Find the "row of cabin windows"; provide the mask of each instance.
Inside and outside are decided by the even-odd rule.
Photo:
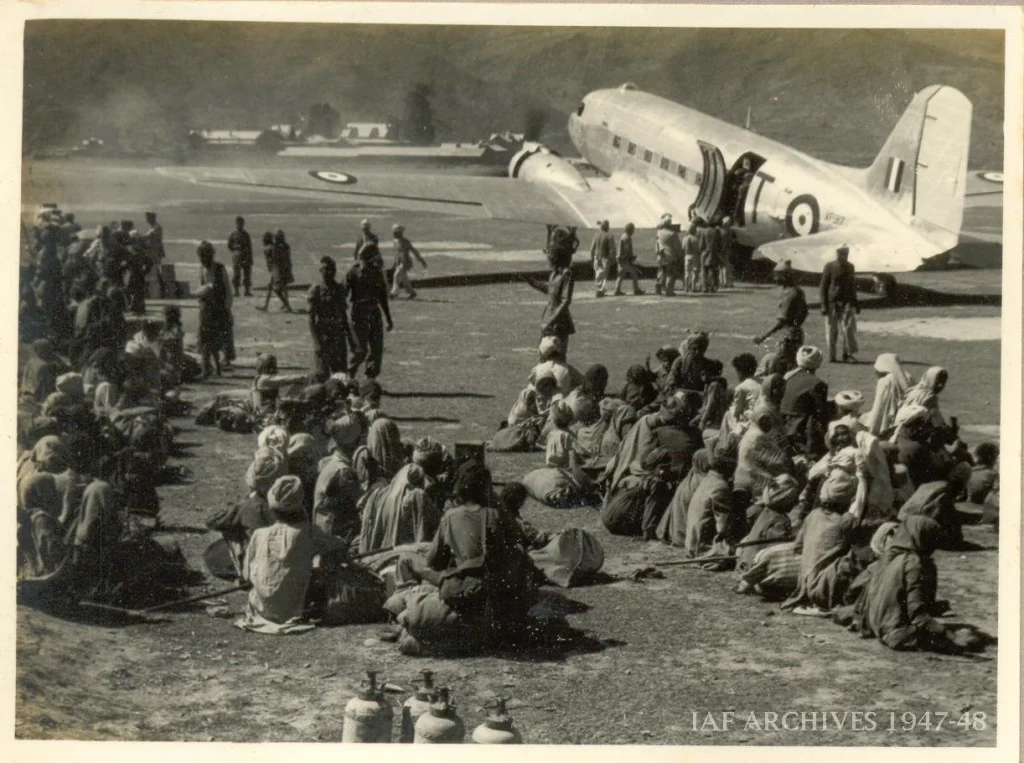
[[[676,173],[680,178],[685,179],[692,174],[695,182],[699,183],[702,179],[700,173],[694,173],[680,164],[676,163]],[[666,157],[661,157],[659,166],[661,170],[668,172],[672,171],[671,165],[675,162]],[[637,152],[637,146],[634,142],[629,142],[626,150],[629,155],[635,156]],[[644,149],[643,152],[643,160],[648,163],[651,163],[653,159],[653,151]],[[614,148],[621,148],[622,140],[619,136],[613,134],[612,143]]]

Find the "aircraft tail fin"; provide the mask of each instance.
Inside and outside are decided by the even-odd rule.
[[[866,189],[876,198],[935,245],[950,248],[956,245],[962,223],[972,114],[972,104],[961,92],[948,86],[935,85],[918,92],[902,116],[866,175]]]

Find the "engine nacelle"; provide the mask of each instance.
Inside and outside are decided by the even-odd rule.
[[[510,163],[508,172],[510,178],[531,182],[557,185],[581,191],[589,190],[589,184],[574,166],[549,148],[539,143],[526,143],[521,150],[514,155]]]

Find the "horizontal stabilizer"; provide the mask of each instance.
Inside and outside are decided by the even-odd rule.
[[[891,230],[861,225],[853,225],[816,234],[771,242],[758,247],[755,254],[775,262],[788,259],[796,270],[808,272],[821,272],[825,264],[834,258],[837,247],[845,245],[850,249],[849,260],[859,272],[869,273],[880,272],[906,272],[916,270],[929,258],[938,254],[942,251],[923,238],[909,234],[903,237]]]

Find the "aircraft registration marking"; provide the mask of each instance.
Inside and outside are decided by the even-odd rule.
[[[834,212],[830,211],[826,213],[825,218],[828,222],[836,226],[842,225],[845,221],[845,217]]]

